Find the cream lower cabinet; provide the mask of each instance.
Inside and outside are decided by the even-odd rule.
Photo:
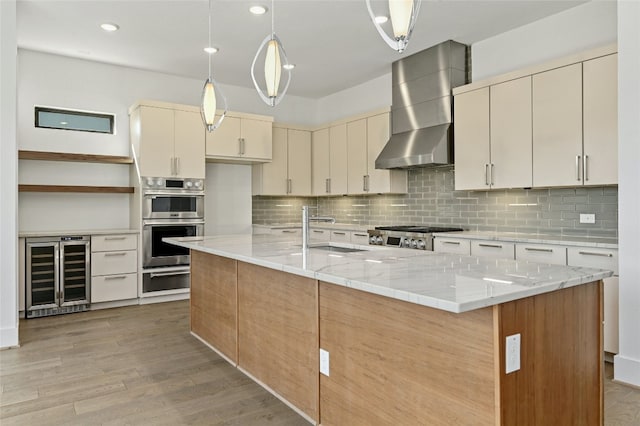
[[[160,177],[205,178],[205,131],[198,108],[194,106],[174,104],[152,101],[141,101],[130,108],[130,138],[140,171],[141,176]]]
[[[211,132],[206,132],[206,156],[208,160],[247,163],[272,161],[272,127],[273,121],[272,117],[229,112],[218,129]]]
[[[389,193],[407,193],[407,170],[381,170],[375,169],[375,161],[389,139],[390,133],[390,122],[389,113],[382,113],[347,123],[348,189],[348,194]]]
[[[470,240],[466,239],[460,239],[447,237],[443,237],[436,236],[434,239],[434,252],[443,253],[465,255],[471,255],[471,244]]]
[[[91,303],[107,302],[137,298],[138,290],[137,279],[138,275],[137,234],[124,234],[120,235],[103,235],[91,237]]]
[[[273,158],[271,163],[253,164],[252,181],[253,195],[294,195],[298,196],[311,195],[311,135],[310,131],[287,128],[273,127]]]
[[[480,240],[473,240],[471,243],[471,256],[486,257],[496,259],[515,259],[515,243],[490,240],[486,241]]]
[[[518,79],[463,93],[455,97],[455,184],[456,190],[491,189],[523,187],[532,187],[531,76]]]

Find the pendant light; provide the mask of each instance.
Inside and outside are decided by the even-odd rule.
[[[208,4],[209,8],[208,19],[209,31],[208,46],[205,50],[209,55],[208,60],[209,70],[208,77],[204,84],[201,102],[201,115],[207,131],[211,132],[219,127],[226,115],[227,111],[227,104],[225,96],[217,83],[212,77],[212,56],[217,50],[212,48],[211,30],[212,8],[212,0]],[[222,101],[220,106],[223,111],[218,120],[215,120],[215,116],[217,107],[217,97]]]
[[[374,25],[385,42],[392,48],[400,53],[405,50],[411,36],[419,11],[421,0],[388,0],[389,10],[389,14],[392,26],[393,34],[393,38],[388,35],[377,21],[371,6],[371,0],[366,0],[368,11]]]
[[[268,105],[273,107],[279,104],[284,96],[289,86],[291,79],[291,69],[285,52],[281,42],[275,33],[274,26],[274,0],[272,0],[271,11],[271,33],[265,37],[258,49],[251,66],[251,74],[254,85],[261,99]],[[265,48],[264,75],[266,90],[263,90],[258,83],[256,76],[256,64],[263,51]],[[281,79],[283,68],[287,79],[283,89],[280,90]]]

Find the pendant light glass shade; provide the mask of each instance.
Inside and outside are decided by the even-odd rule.
[[[371,6],[371,0],[366,0],[366,4],[368,9],[369,14],[374,25],[381,36],[390,47],[401,53],[405,50],[411,36],[419,11],[421,0],[388,0],[389,8],[389,12],[393,33],[393,38],[388,35],[382,28],[380,24],[376,22],[376,17]]]
[[[289,63],[284,49],[280,40],[274,32],[274,6],[272,0],[271,14],[272,12],[272,29],[271,34],[267,35],[260,45],[253,60],[251,67],[251,74],[254,85],[261,99],[268,105],[274,107],[280,103],[287,91],[291,80],[291,68],[285,67]],[[256,69],[256,65],[262,62],[258,60],[264,55],[264,76],[266,88],[264,90],[258,82]],[[283,66],[286,79],[285,86],[281,88],[281,79],[283,71]]]
[[[212,49],[209,53],[209,74],[207,79],[205,82],[202,93],[200,110],[203,122],[208,132],[211,132],[219,127],[226,116],[227,110],[227,103],[224,95],[218,85],[212,77],[211,68],[212,68],[211,57],[214,51]],[[208,46],[212,47],[211,38],[211,4],[212,0],[209,0],[209,42]],[[218,106],[218,97],[221,102],[221,106],[223,111],[218,117],[216,121],[216,110]]]

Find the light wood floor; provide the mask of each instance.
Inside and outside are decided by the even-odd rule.
[[[189,334],[188,302],[183,301],[161,304],[137,306],[21,321],[21,348],[0,351],[0,422],[1,426],[18,425],[105,425],[128,424],[170,425],[189,424],[224,425],[309,425],[306,421],[231,366]],[[605,425],[640,425],[640,391],[611,382],[612,368],[608,365],[605,386]]]

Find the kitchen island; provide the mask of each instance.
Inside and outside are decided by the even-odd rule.
[[[602,279],[611,275],[610,271],[471,257],[410,250],[342,245],[324,246],[302,251],[299,239],[276,238],[270,235],[240,235],[166,240],[191,249],[191,331],[198,338],[312,422],[325,425],[431,424],[567,424],[594,425],[603,423],[602,368]],[[506,350],[507,336],[518,336],[520,355]]]

